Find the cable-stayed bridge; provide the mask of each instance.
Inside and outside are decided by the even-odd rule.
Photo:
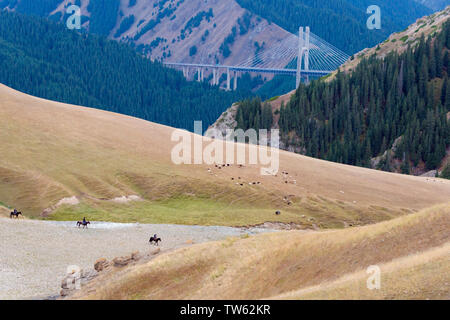
[[[292,34],[273,47],[269,49],[261,51],[244,61],[235,65],[226,65],[203,63],[164,62],[165,65],[182,69],[185,77],[187,77],[189,69],[195,68],[198,74],[197,81],[204,81],[204,74],[205,70],[212,70],[212,85],[219,85],[219,73],[226,72],[227,78],[226,89],[231,91],[231,73],[234,72],[234,80],[233,89],[237,90],[237,83],[238,73],[244,72],[289,75],[296,76],[296,84],[298,88],[302,78],[308,80],[310,76],[323,76],[331,73],[349,59],[348,55],[314,34],[310,32],[310,27],[299,27],[299,37]],[[292,63],[297,62],[295,67]]]

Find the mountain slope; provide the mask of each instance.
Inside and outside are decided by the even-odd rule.
[[[376,5],[380,6],[382,17],[382,28],[378,30],[369,30],[365,24],[369,16],[366,12],[368,7],[375,3],[365,0],[319,0],[304,0],[300,1],[290,0],[279,1],[275,0],[237,0],[243,7],[279,25],[292,33],[298,32],[298,27],[309,25],[313,32],[340,49],[350,54],[366,47],[370,47],[381,41],[393,32],[401,30],[418,18],[432,13],[431,10],[412,0],[391,1],[387,0],[377,1]]]
[[[242,63],[262,50],[272,48],[292,33],[297,34],[299,25],[310,25],[313,32],[339,48],[350,54],[373,45],[388,36],[391,32],[402,29],[417,18],[430,13],[431,10],[411,0],[404,0],[393,2],[383,0],[381,4],[383,15],[383,28],[379,30],[368,30],[366,26],[368,1],[360,0],[356,2],[346,0],[328,1],[303,0],[299,2],[291,1],[203,0],[138,0],[134,1],[126,0],[0,0],[0,7],[26,14],[40,15],[64,24],[70,15],[66,13],[66,9],[72,2],[80,6],[82,17],[81,22],[84,30],[128,43],[141,53],[154,59],[175,62],[198,62],[212,64],[220,63],[227,65]],[[291,77],[276,77],[276,82],[268,81],[273,79],[273,75],[257,75],[243,74],[239,81],[239,88],[255,92],[265,98],[294,89],[296,81]],[[187,70],[187,77],[191,80],[197,79],[197,70],[192,68]],[[220,71],[219,86],[226,87],[226,78],[224,72]],[[210,81],[213,77],[212,70],[205,70],[205,80]],[[291,61],[281,61],[286,65]]]
[[[224,64],[242,62],[255,53],[259,46],[271,47],[291,33],[297,34],[299,26],[311,26],[313,32],[342,50],[351,53],[374,45],[395,31],[402,29],[419,17],[432,13],[431,9],[413,0],[390,1],[386,0],[378,2],[383,14],[383,28],[379,30],[368,30],[366,26],[367,15],[366,8],[373,3],[365,0],[352,1],[344,0],[337,1],[325,0],[319,2],[314,0],[288,1],[259,0],[255,1],[241,0],[162,0],[138,0],[134,1],[124,0],[107,1],[103,0],[1,0],[0,6],[23,13],[28,13],[51,17],[51,19],[64,22],[68,16],[64,9],[71,3],[77,3],[81,8],[83,27],[94,33],[99,33],[114,39],[128,41],[150,56],[154,59],[168,58],[178,61],[220,62]]]
[[[234,166],[220,169],[206,165],[175,165],[171,160],[171,150],[178,143],[170,141],[174,129],[142,120],[100,110],[67,105],[29,96],[0,85],[0,154],[5,155],[0,158],[0,203],[23,210],[26,217],[44,217],[61,220],[75,220],[84,215],[98,221],[199,224],[208,225],[253,225],[268,221],[294,223],[301,228],[325,228],[372,223],[412,212],[450,199],[450,181],[406,176],[347,166],[305,157],[285,152],[280,153],[280,171],[287,171],[289,175],[260,176],[260,165],[242,167]],[[119,202],[116,198],[133,195],[140,197],[139,201]],[[282,214],[277,216],[273,213],[280,209]]]
[[[439,300],[448,300],[450,296],[448,289],[448,275],[450,271],[450,243],[418,253],[395,259],[389,262],[378,265],[382,273],[382,290],[367,290],[367,282],[368,274],[365,270],[348,274],[336,280],[324,282],[319,285],[310,287],[273,297],[270,299],[281,299],[285,300],[290,299],[337,300],[348,299],[352,300],[357,299],[372,300],[422,300],[426,299]]]
[[[289,33],[274,24],[271,24],[243,9],[233,0],[192,0],[190,1],[180,1],[167,17],[163,18],[156,24],[157,20],[148,18],[152,16],[156,16],[170,7],[170,3],[158,9],[148,8],[147,3],[140,1],[133,7],[127,10],[123,9],[125,16],[136,15],[136,24],[142,22],[140,27],[133,26],[120,37],[130,37],[137,46],[146,44],[146,48],[156,46],[155,48],[149,48],[151,58],[156,59],[168,58],[166,60],[181,62],[200,62],[214,64],[219,62],[226,65],[233,65],[247,60],[249,56],[254,55],[257,49],[255,42],[262,46],[270,46],[287,37]],[[149,24],[153,26],[149,31],[145,32]],[[195,47],[195,52],[190,50]],[[162,43],[157,45],[155,41]]]
[[[100,34],[113,39],[127,42],[134,46],[141,52],[156,60],[167,59],[178,62],[190,62],[194,61],[213,64],[220,62],[224,64],[233,64],[247,60],[257,50],[256,43],[262,46],[270,46],[287,37],[289,33],[276,25],[272,24],[242,8],[233,0],[192,0],[188,1],[180,0],[139,0],[132,2],[125,0],[106,1],[102,0],[80,0],[76,2],[81,7],[82,21],[82,26],[92,33]],[[0,5],[22,13],[29,13],[49,17],[53,20],[63,22],[67,19],[66,8],[74,1],[52,0],[54,1],[34,0],[32,4],[28,4],[28,0],[13,1],[3,0]],[[35,4],[41,4],[40,11],[35,8]]]
[[[450,143],[449,119],[450,105],[448,70],[449,60],[450,8],[443,11],[421,19],[403,32],[392,36],[379,46],[364,51],[340,68],[340,72],[311,83],[307,86],[301,85],[288,101],[285,97],[270,102],[274,113],[272,127],[281,129],[282,147],[288,150],[333,161],[385,170],[419,175],[429,171],[432,176],[437,170],[442,171],[447,159]],[[220,127],[223,117],[233,115],[227,122],[230,126],[245,129],[261,126],[264,104],[255,100],[240,103],[238,107],[234,106],[234,112],[226,111],[213,126]]]
[[[164,124],[192,130],[195,120],[201,120],[206,124],[212,123],[228,105],[249,94],[248,92],[226,92],[206,83],[188,82],[180,72],[166,68],[143,57],[127,46],[93,35],[81,34],[68,30],[62,25],[53,23],[41,18],[26,16],[0,10],[0,82],[21,91],[47,99],[99,108],[134,116]]]
[[[280,110],[279,126],[285,134],[285,143],[306,150],[306,154],[334,161],[357,165],[363,165],[388,171],[420,174],[425,171],[441,169],[450,143],[450,123],[447,115],[450,110],[449,79],[449,46],[450,23],[447,16],[447,21],[435,29],[437,33],[427,38],[422,37],[414,42],[401,54],[394,52],[381,59],[374,56],[363,60],[349,75],[338,74],[335,80],[328,83],[313,82],[309,87],[300,87],[289,104]],[[287,133],[294,133],[298,140],[293,139],[288,142]],[[398,41],[408,41],[406,37]]]
[[[449,7],[441,11],[425,17],[422,17],[402,31],[393,33],[382,42],[375,46],[370,48],[367,48],[355,54],[352,59],[348,61],[339,68],[340,71],[347,73],[354,69],[363,58],[368,58],[374,55],[381,59],[393,52],[402,53],[410,46],[415,46],[422,36],[426,38],[435,34],[438,30],[442,30],[442,26],[449,19],[450,13],[450,7]],[[325,80],[330,81],[335,77],[337,71],[330,76]]]
[[[282,298],[361,299],[406,299],[410,298],[429,299],[447,299],[450,262],[448,258],[450,218],[450,205],[446,204],[424,210],[418,213],[374,225],[335,231],[303,233],[296,231],[258,235],[246,239],[232,238],[218,242],[197,245],[161,255],[147,263],[125,269],[119,273],[105,274],[75,294],[74,299],[131,299],[135,297],[142,299],[258,299],[278,296]],[[365,286],[368,276],[365,271],[371,265],[381,266],[381,290],[371,290]],[[350,289],[330,291],[328,283],[338,282],[343,276],[357,281]],[[302,288],[306,293],[288,293]],[[316,286],[314,291],[306,288]]]

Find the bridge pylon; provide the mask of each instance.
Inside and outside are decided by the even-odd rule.
[[[310,28],[311,27],[307,26],[305,32],[303,27],[299,27],[299,35],[298,54],[297,61],[296,84],[297,89],[301,82],[302,66],[304,63],[304,71],[309,71],[309,63],[310,41]]]
[[[303,77],[308,82],[310,77],[318,77],[327,75],[331,73],[343,63],[348,60],[349,56],[340,50],[329,44],[310,32],[310,27],[299,27],[298,38],[291,34],[278,45],[254,56],[249,57],[248,59],[240,63],[231,65],[230,64],[208,63],[162,62],[166,66],[178,69],[182,68],[184,76],[187,78],[199,81],[206,81],[205,73],[212,73],[212,85],[219,86],[226,90],[236,90],[239,82],[238,76],[247,73],[251,73],[296,76],[296,86],[299,87]],[[292,61],[297,56],[297,66],[288,68],[284,66]]]
[[[214,68],[212,70],[213,75],[212,84],[213,86],[217,85],[217,70],[218,69]]]

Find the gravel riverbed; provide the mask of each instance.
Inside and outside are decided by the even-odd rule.
[[[88,229],[78,229],[74,222],[39,221],[31,220],[19,220],[0,218],[0,299],[32,299],[48,297],[59,293],[61,282],[65,275],[69,266],[75,265],[85,270],[92,269],[95,261],[103,257],[108,259],[129,254],[135,250],[145,254],[151,247],[148,242],[150,236],[156,233],[162,240],[160,247],[162,252],[192,243],[198,243],[219,240],[229,237],[273,231],[269,229],[257,228],[246,229],[217,226],[156,225],[132,223],[128,224],[103,222],[92,222]]]

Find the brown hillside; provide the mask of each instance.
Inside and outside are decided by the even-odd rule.
[[[93,219],[122,222],[129,221],[215,225],[252,225],[269,221],[292,222],[303,228],[339,227],[372,223],[409,213],[450,199],[450,180],[415,177],[377,171],[318,160],[280,150],[280,166],[278,176],[260,176],[260,165],[236,166],[218,168],[213,165],[174,165],[171,160],[171,150],[177,143],[171,141],[171,136],[175,129],[129,117],[99,110],[63,104],[29,96],[0,85],[0,157],[0,201],[6,205],[20,209],[29,217],[46,216],[53,219],[75,220],[87,212]],[[142,200],[121,203],[113,199],[132,195],[138,196]],[[273,213],[280,209],[282,214],[277,216]],[[256,146],[246,146],[247,150]]]
[[[449,267],[448,252],[450,237],[450,205],[447,203],[418,213],[374,225],[336,231],[302,233],[297,231],[259,235],[244,239],[232,238],[219,242],[196,245],[163,255],[145,264],[129,268],[119,274],[105,275],[77,294],[75,298],[92,299],[256,299],[272,297],[291,291],[324,284],[326,291],[322,288],[283,295],[279,298],[311,296],[306,294],[310,291],[320,298],[337,298],[368,299],[413,297],[418,298],[448,298],[448,273]],[[370,265],[379,265],[382,273],[382,290],[369,291],[360,281],[356,284],[344,282],[348,288],[337,288],[338,279],[346,276],[351,279],[368,278],[361,275]],[[419,273],[409,277],[414,268]]]

